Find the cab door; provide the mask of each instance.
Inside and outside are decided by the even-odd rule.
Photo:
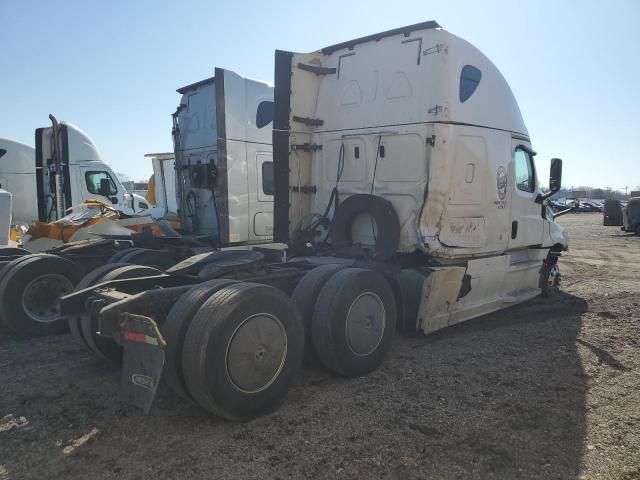
[[[79,170],[80,176],[79,180],[81,193],[79,201],[90,199],[94,199],[99,200],[119,210],[123,210],[125,206],[123,201],[124,197],[124,192],[118,189],[119,182],[115,179],[113,174],[105,169],[98,166],[96,167],[81,167]]]
[[[255,199],[250,205],[251,218],[253,219],[253,231],[250,235],[252,240],[269,241],[273,235],[273,202],[274,188],[273,165],[272,152],[258,151],[255,155],[255,171],[256,175],[253,182],[254,186],[249,190],[254,190],[258,194],[254,195],[250,192],[250,198]]]
[[[542,206],[535,201],[539,191],[533,157],[534,153],[527,141],[512,139],[512,156],[507,177],[507,190],[510,197],[510,227],[508,249],[524,248],[542,244],[544,221],[542,214]]]

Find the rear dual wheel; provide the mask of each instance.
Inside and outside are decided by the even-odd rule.
[[[330,277],[321,289],[316,301],[311,322],[311,335],[315,353],[322,364],[330,370],[347,377],[361,376],[375,370],[382,362],[392,343],[397,317],[397,311],[394,294],[389,284],[382,275],[371,270],[355,268],[348,268],[339,271]]]
[[[316,267],[304,275],[293,291],[292,299],[299,309],[305,330],[305,346],[304,359],[306,363],[312,365],[317,364],[317,356],[312,339],[312,319],[316,303],[320,292],[329,279],[339,271],[347,267],[343,265],[337,264],[329,264]]]
[[[196,285],[182,295],[170,310],[161,328],[162,335],[166,343],[165,352],[165,364],[163,370],[163,378],[172,391],[184,399],[193,401],[184,380],[182,370],[183,346],[185,337],[194,316],[206,300],[219,290],[238,282],[234,280],[224,279],[216,279]]]
[[[247,420],[273,410],[280,404],[301,364],[304,347],[304,329],[297,309],[289,297],[282,292],[270,286],[252,283],[236,283],[219,290],[207,299],[198,310],[191,322],[185,337],[182,352],[182,372],[187,390],[199,405],[218,416],[235,421]]]

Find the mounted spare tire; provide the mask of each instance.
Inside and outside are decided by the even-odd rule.
[[[185,337],[183,352],[183,375],[189,392],[200,406],[221,417],[236,421],[245,421],[274,410],[281,402],[301,364],[304,346],[304,330],[297,308],[286,294],[271,286],[253,283],[238,283],[220,290],[208,299],[200,308],[194,317]]]
[[[367,269],[349,268],[341,271],[332,276],[323,287],[317,299],[312,321],[312,340],[318,357],[324,366],[337,373],[347,377],[361,376],[374,370],[382,363],[384,356],[391,345],[396,325],[397,309],[392,288],[381,274]]]
[[[340,203],[332,219],[330,235],[333,247],[339,249],[353,246],[352,229],[355,219],[362,214],[367,214],[371,216],[377,227],[377,235],[374,248],[374,258],[382,260],[390,258],[395,254],[399,244],[400,232],[400,226],[398,217],[391,203],[379,196],[364,194],[355,194]]]
[[[10,263],[11,267],[4,270],[0,286],[0,316],[4,324],[19,335],[44,335],[61,333],[66,330],[67,324],[60,315],[60,298],[66,294],[72,292],[75,286],[81,277],[81,270],[76,264],[59,256],[46,254],[36,254],[22,257]]]

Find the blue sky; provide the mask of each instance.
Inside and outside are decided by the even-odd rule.
[[[389,0],[300,2],[240,1],[65,1],[0,0],[0,135],[33,144],[35,127],[48,125],[48,112],[81,127],[93,138],[104,157],[117,170],[137,179],[147,178],[152,168],[144,153],[171,150],[171,115],[179,101],[175,88],[212,76],[215,65],[234,70],[243,75],[272,82],[274,48],[305,52],[345,40],[433,18],[446,29],[476,45],[499,67],[514,91],[535,147],[541,180],[546,183],[549,157],[564,158],[564,186],[595,185],[616,188],[640,185],[640,159],[636,150],[640,134],[640,0],[589,1],[449,1],[443,2]]]

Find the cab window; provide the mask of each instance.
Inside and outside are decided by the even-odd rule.
[[[272,161],[266,161],[262,163],[262,187],[264,195],[274,195],[275,190],[274,185],[274,169]]]
[[[85,179],[88,192],[93,194],[100,195],[114,195],[117,193],[117,189],[115,183],[109,173],[104,171],[89,171],[85,173]],[[108,187],[108,192],[103,192],[101,189],[102,180],[107,180],[109,188]]]
[[[514,153],[515,177],[516,186],[519,190],[530,193],[534,192],[535,184],[535,179],[532,158],[528,152],[521,148],[517,148]]]

